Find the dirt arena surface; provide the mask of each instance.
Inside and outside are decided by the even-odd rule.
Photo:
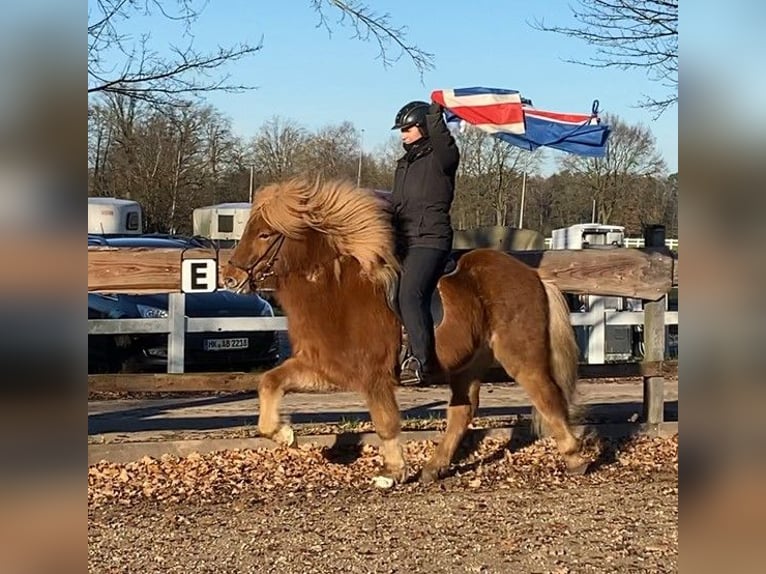
[[[331,448],[306,445],[298,449],[223,451],[185,457],[148,458],[127,464],[101,463],[89,466],[89,572],[332,573],[465,573],[652,573],[677,572],[678,438],[602,439],[592,471],[584,476],[566,476],[550,438],[523,445],[512,445],[493,439],[467,443],[451,475],[436,484],[420,485],[416,473],[435,447],[433,441],[408,442],[406,453],[412,467],[412,481],[389,490],[378,490],[369,483],[381,460],[373,446]]]

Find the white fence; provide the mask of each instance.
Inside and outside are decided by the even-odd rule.
[[[623,246],[626,248],[635,248],[640,249],[645,247],[645,238],[623,238]],[[667,248],[674,251],[678,251],[678,239],[666,239],[665,244]],[[549,237],[544,239],[545,249],[550,249],[552,244],[552,238]]]
[[[192,332],[269,331],[287,331],[287,321],[286,317],[236,317],[214,318],[190,318],[185,316],[185,295],[181,293],[169,293],[168,318],[132,319],[88,319],[88,335],[168,334],[167,373],[184,373],[185,334]],[[602,299],[596,299],[587,312],[571,312],[570,317],[571,325],[578,327],[590,327],[587,339],[587,363],[592,364],[605,364],[607,325],[644,325],[644,311],[617,311],[606,309]],[[669,325],[678,325],[678,311],[666,311],[665,316],[666,331]],[[666,333],[666,350],[669,338]]]

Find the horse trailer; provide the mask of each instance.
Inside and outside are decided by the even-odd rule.
[[[104,197],[88,197],[88,233],[100,235],[139,235],[143,233],[143,213],[140,205],[137,201]]]
[[[593,327],[578,326],[574,328],[581,354],[580,358],[588,363],[623,361],[629,360],[634,356],[638,337],[635,327],[628,325],[605,325],[604,346],[597,352],[592,352],[600,346],[591,344],[591,337],[595,336]],[[551,249],[579,250],[584,249],[607,249],[624,247],[624,227],[594,223],[585,223],[552,230]],[[616,311],[633,310],[642,301],[621,297],[611,297],[592,295],[582,295],[578,296],[568,295],[568,299],[571,311],[589,312],[593,310]]]
[[[623,247],[624,241],[624,227],[620,226],[591,223],[572,225],[564,228],[554,229],[552,233],[551,249],[563,249],[576,250],[588,248],[600,248]]]
[[[251,203],[241,202],[237,203],[225,203],[198,208],[193,211],[193,233],[210,239],[221,247],[226,248],[234,246],[241,237],[247,224],[251,209]]]

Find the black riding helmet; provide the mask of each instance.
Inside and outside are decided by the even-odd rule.
[[[429,108],[429,103],[422,101],[412,101],[401,108],[396,116],[394,126],[390,129],[400,129],[408,128],[414,125],[418,125],[425,133],[425,117]]]

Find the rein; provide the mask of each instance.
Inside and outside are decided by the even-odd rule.
[[[252,263],[246,267],[241,266],[233,263],[229,259],[229,264],[243,271],[247,274],[246,278],[234,287],[235,290],[241,288],[247,280],[253,283],[259,283],[263,281],[274,274],[273,267],[276,261],[285,239],[284,235],[280,234],[268,247],[261,256]],[[253,270],[263,262],[265,259],[266,261],[264,268],[253,275]]]

